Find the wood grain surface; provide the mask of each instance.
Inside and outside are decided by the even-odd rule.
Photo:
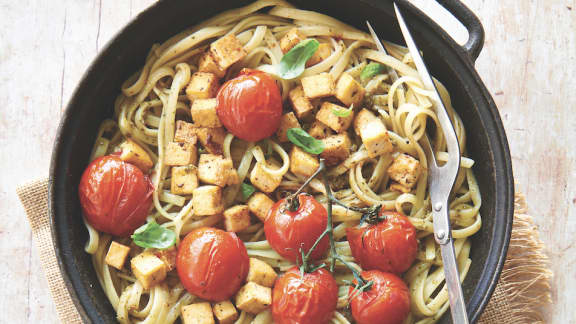
[[[26,181],[47,176],[51,150],[60,116],[75,86],[90,62],[106,42],[133,17],[154,1],[150,0],[74,0],[52,1],[26,0],[16,1],[0,0],[0,220],[0,323],[54,323],[58,321],[24,213],[15,194],[15,188]],[[551,257],[554,279],[553,304],[546,311],[547,323],[576,323],[576,166],[576,0],[464,0],[466,4],[479,16],[486,30],[486,43],[476,66],[499,107],[511,146],[517,189],[525,193]],[[434,17],[460,41],[466,41],[466,31],[438,8],[433,0],[412,0]]]

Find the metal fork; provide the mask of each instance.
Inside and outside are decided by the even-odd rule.
[[[400,10],[395,2],[394,7],[401,30],[423,84],[425,88],[433,92],[431,99],[436,111],[443,134],[446,140],[449,158],[445,165],[439,166],[427,136],[424,136],[424,148],[427,154],[429,175],[428,180],[433,217],[434,234],[436,242],[440,245],[452,316],[454,323],[468,323],[468,318],[460,281],[453,241],[449,216],[449,196],[454,185],[460,166],[460,149],[457,136],[444,104],[433,80],[429,73]]]

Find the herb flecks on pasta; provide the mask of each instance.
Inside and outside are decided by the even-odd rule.
[[[391,323],[436,323],[449,307],[441,256],[434,238],[428,186],[427,159],[421,144],[428,137],[440,162],[447,160],[446,146],[428,90],[423,87],[406,48],[385,42],[389,55],[379,52],[368,34],[322,14],[298,9],[281,0],[259,0],[245,7],[227,11],[153,46],[142,69],[125,81],[114,105],[114,117],[102,123],[79,191],[89,238],[85,250],[92,255],[96,274],[121,323],[162,323],[185,322],[205,316],[226,323],[281,323],[305,315],[308,319],[336,323],[365,323],[381,313],[361,313],[370,294],[377,296],[386,286],[398,290],[407,297],[399,300],[378,299],[381,312],[394,305],[397,313],[388,313]],[[438,81],[437,86],[452,121],[464,156],[449,205],[460,277],[464,280],[471,265],[469,238],[481,228],[481,196],[472,168],[474,161],[466,156],[466,135],[463,122],[453,108],[446,88]],[[306,313],[292,313],[294,300],[283,291],[297,280],[325,303]],[[400,78],[392,83],[388,70],[394,69]],[[380,240],[393,240],[394,245],[378,246]],[[192,246],[210,254],[192,253]],[[288,226],[284,220],[302,218]],[[390,238],[401,232],[403,239]],[[323,285],[323,292],[311,289]],[[304,206],[313,212],[301,213]]]

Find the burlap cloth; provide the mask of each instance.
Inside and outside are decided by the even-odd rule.
[[[540,308],[544,305],[550,303],[550,281],[552,274],[548,267],[548,258],[544,253],[544,247],[538,236],[538,232],[531,217],[527,213],[526,203],[523,195],[517,194],[515,198],[515,210],[513,231],[506,262],[500,280],[492,297],[479,322],[483,324],[526,323],[543,323]],[[60,273],[50,231],[48,204],[48,180],[40,180],[20,187],[17,191],[20,199],[25,209],[37,246],[40,258],[57,311],[62,322],[67,324],[82,323],[81,318],[73,303]]]

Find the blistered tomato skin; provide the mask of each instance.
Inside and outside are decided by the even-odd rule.
[[[380,216],[386,216],[385,220],[375,225],[369,225],[359,228],[357,227],[347,228],[347,237],[354,257],[360,264],[363,269],[368,270],[379,270],[399,274],[404,272],[409,269],[416,257],[418,248],[418,243],[416,237],[416,230],[407,217],[395,212],[381,212]]]
[[[275,133],[279,126],[282,113],[282,100],[280,91],[274,79],[266,73],[257,70],[243,69],[237,77],[226,82],[220,89],[217,96],[217,113],[220,120],[227,130],[237,137],[246,141],[255,142],[271,136]]]
[[[324,269],[320,269],[311,273],[306,273],[302,276],[298,268],[293,267],[281,276],[276,282],[273,290],[272,303],[272,315],[276,324],[321,324],[328,323],[332,318],[337,305],[338,297],[338,287],[336,281],[328,270]]]
[[[350,288],[349,294],[353,297],[350,301],[350,307],[354,318],[358,324],[401,324],[409,314],[410,310],[410,296],[408,288],[401,278],[391,273],[386,273],[376,270],[366,271],[361,273],[362,278],[373,283],[370,289],[361,293],[354,291],[354,287]]]
[[[264,229],[266,237],[272,248],[285,258],[293,262],[300,262],[301,258],[300,247],[306,254],[321,234],[325,231],[327,224],[327,211],[323,206],[310,195],[306,194],[298,194],[299,206],[296,211],[289,211],[287,199],[280,199],[272,208],[269,212],[265,222]],[[327,250],[329,246],[329,241],[326,235],[313,251],[310,257],[311,260],[318,260]]]
[[[84,215],[88,223],[98,230],[110,234],[123,237],[130,235],[133,231],[146,222],[146,217],[152,204],[153,185],[148,177],[142,171],[132,164],[124,162],[118,156],[110,155],[101,157],[91,162],[84,172],[79,185],[79,196]]]
[[[238,291],[246,279],[249,268],[249,260],[246,248],[241,240],[232,232],[228,232],[215,228],[203,227],[194,230],[187,235],[178,247],[177,262],[177,270],[180,280],[188,292],[205,300],[217,302],[229,299]]]

